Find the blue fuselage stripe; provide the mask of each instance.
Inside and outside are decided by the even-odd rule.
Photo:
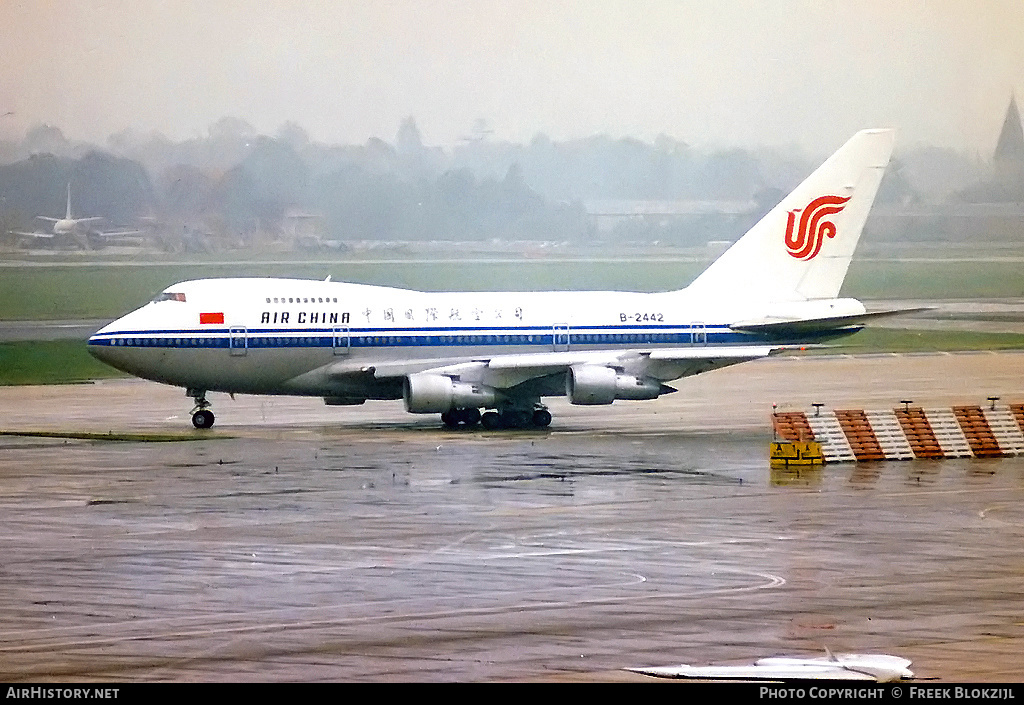
[[[233,347],[264,348],[326,348],[439,347],[497,345],[537,346],[651,344],[727,344],[760,342],[761,336],[733,331],[726,326],[687,327],[680,326],[580,326],[568,329],[547,327],[513,328],[509,327],[392,329],[380,328],[242,329],[221,328],[205,330],[130,330],[97,334],[88,339],[89,345],[127,347],[191,348],[226,348]]]

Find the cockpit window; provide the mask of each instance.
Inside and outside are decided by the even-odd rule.
[[[162,292],[151,301],[154,303],[162,301],[174,301],[185,302],[186,298],[184,293]]]

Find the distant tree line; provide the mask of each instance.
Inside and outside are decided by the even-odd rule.
[[[278,237],[292,218],[316,218],[322,238],[342,240],[590,240],[596,236],[584,204],[602,200],[665,201],[726,201],[750,207],[724,229],[738,228],[764,212],[814,168],[820,156],[736,149],[703,152],[666,135],[651,142],[604,136],[558,142],[539,134],[526,145],[491,140],[484,129],[451,150],[426,146],[412,117],[402,122],[393,144],[375,138],[362,145],[330,145],[313,142],[300,126],[286,122],[274,136],[261,135],[241,119],[224,118],[211,126],[206,136],[175,142],[159,134],[141,134],[128,130],[111,136],[104,147],[69,141],[56,126],[36,126],[18,143],[0,142],[0,227],[28,228],[36,215],[63,216],[67,186],[70,182],[75,216],[104,216],[114,225],[131,226],[144,219],[169,232],[192,230],[234,244],[250,244]],[[901,153],[884,180],[880,202],[902,204],[969,199],[980,191],[991,192],[982,161],[931,147]],[[724,228],[720,219],[698,216],[674,221],[640,218],[622,223],[612,237],[662,239],[680,242],[713,239]]]

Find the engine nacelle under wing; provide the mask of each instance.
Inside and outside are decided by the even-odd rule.
[[[496,393],[493,388],[482,385],[456,381],[445,375],[429,373],[419,373],[406,376],[403,387],[403,394],[406,410],[412,413],[444,413],[456,408],[474,408],[491,407],[495,405]]]
[[[599,365],[573,365],[566,374],[566,395],[571,403],[577,405],[605,405],[610,404],[617,399],[644,400],[657,398],[663,391],[661,383],[653,380],[620,373],[610,367]]]

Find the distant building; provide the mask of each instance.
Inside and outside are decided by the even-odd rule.
[[[978,204],[1015,204],[1017,212],[1024,212],[1024,128],[1014,95],[1011,96],[1004,122],[993,154],[992,167],[988,178],[961,191],[958,200],[963,203]],[[1014,226],[1020,228],[1019,217]]]
[[[725,238],[736,239],[759,218],[758,205],[754,200],[655,200],[602,199],[586,201],[583,205],[594,232],[601,239],[619,241],[657,241],[663,244],[690,246],[701,246],[710,241]]]
[[[997,182],[1005,185],[1008,191],[1020,194],[1024,192],[1024,128],[1014,96],[1011,96],[1010,102],[1000,135],[995,150],[993,158],[994,176]]]
[[[873,209],[865,230],[867,241],[941,241],[973,248],[980,242],[1020,244],[1024,239],[1024,126],[1015,99],[1012,95],[992,159],[991,169],[983,179],[957,193],[943,204],[883,204]]]

